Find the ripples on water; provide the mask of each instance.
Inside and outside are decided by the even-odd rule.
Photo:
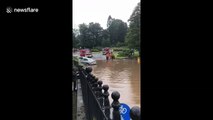
[[[125,59],[127,60],[119,60],[109,61],[101,60],[97,61],[97,65],[93,66],[93,71],[92,73],[100,79],[98,80],[102,80],[103,81],[103,85],[106,84],[110,85],[109,86],[109,91],[110,95],[114,91],[118,91],[120,94],[120,100],[119,98],[120,103],[125,103],[129,105],[131,107],[136,106],[140,106],[140,64],[138,64],[137,60],[129,60]],[[110,97],[109,95],[110,101],[112,101],[111,96]]]

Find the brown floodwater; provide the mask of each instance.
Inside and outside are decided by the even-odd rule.
[[[111,61],[101,60],[97,60],[97,65],[93,66],[92,65],[93,70],[92,73],[101,80],[103,81],[103,85],[107,84],[108,86],[109,84],[109,89],[110,97],[109,95],[110,100],[110,104],[112,102],[111,95],[111,94],[113,91],[117,91],[120,93],[120,97],[119,102],[128,104],[130,108],[134,106],[140,106],[140,101],[141,103],[140,96],[140,65],[137,60],[132,60],[124,59],[122,60],[115,60]]]

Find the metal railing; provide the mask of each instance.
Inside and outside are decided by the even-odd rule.
[[[83,101],[85,106],[87,120],[121,120],[121,116],[119,110],[120,104],[119,100],[120,96],[120,93],[116,91],[112,92],[111,96],[113,100],[113,101],[110,106],[110,104],[108,97],[109,95],[108,89],[109,91],[109,86],[107,85],[103,85],[102,87],[103,82],[96,77],[92,74],[91,75],[92,69],[91,67],[86,67],[88,68],[84,69],[83,66],[77,66],[79,67],[77,76],[80,79],[83,97]],[[134,106],[130,111],[130,116],[132,120],[140,120],[140,108],[136,106]]]

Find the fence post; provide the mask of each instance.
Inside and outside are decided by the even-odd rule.
[[[96,78],[93,74],[91,80],[90,85],[92,85],[95,80],[94,79]]]
[[[98,86],[98,82],[97,84],[98,78],[96,76],[95,78],[92,85],[92,90],[95,94],[96,95],[97,88]]]
[[[93,76],[90,83],[91,87],[92,87],[95,82],[96,77],[94,76]]]
[[[79,65],[78,68],[79,71],[82,71],[83,70],[83,66],[81,65]]]
[[[94,75],[90,73],[90,75],[88,77],[88,83],[91,84],[93,79],[94,79]]]
[[[86,75],[86,79],[88,83],[89,83],[91,79],[91,75],[92,69],[91,67],[87,67],[85,70],[87,74]]]
[[[93,80],[95,77],[92,73],[91,76]]]
[[[96,88],[98,85],[97,80],[98,82],[98,78],[96,76],[93,80],[91,85],[92,89]]]
[[[92,68],[90,67],[88,67],[84,70],[89,74],[92,72]]]
[[[90,73],[87,78],[88,83],[91,85],[94,78],[94,75]]]
[[[113,108],[113,120],[121,120],[120,114],[119,110],[120,104],[118,100],[120,97],[120,93],[116,91],[112,92],[111,96],[113,100],[113,101],[111,105]]]
[[[140,108],[137,106],[135,106],[131,108],[130,112],[130,116],[132,120],[140,120]]]
[[[104,107],[104,112],[107,118],[110,119],[110,106],[111,108],[110,103],[108,98],[109,94],[109,91],[108,93],[109,86],[107,85],[103,85],[104,94],[103,92],[104,100],[104,105],[103,109]]]
[[[97,91],[97,95],[96,93],[97,96],[95,97],[99,98],[102,97],[102,86],[103,82],[101,80],[96,83],[98,84]]]
[[[103,87],[102,86],[103,82],[101,81],[102,80],[98,81],[97,94],[96,93],[97,97],[97,98],[101,106],[102,109],[103,105],[103,98],[102,89]]]

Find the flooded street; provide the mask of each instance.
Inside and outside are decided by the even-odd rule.
[[[130,108],[134,106],[140,106],[140,64],[134,59],[135,60],[122,59],[120,60],[116,59],[112,61],[110,59],[109,61],[97,59],[97,65],[92,66],[93,70],[92,73],[100,79],[98,80],[102,80],[103,81],[103,85],[105,84],[109,85],[109,91],[110,95],[114,91],[118,91],[120,94],[120,100],[119,98],[120,103],[125,103],[129,105],[131,107]],[[111,96],[110,97],[109,95],[110,101],[111,102],[112,101]]]

